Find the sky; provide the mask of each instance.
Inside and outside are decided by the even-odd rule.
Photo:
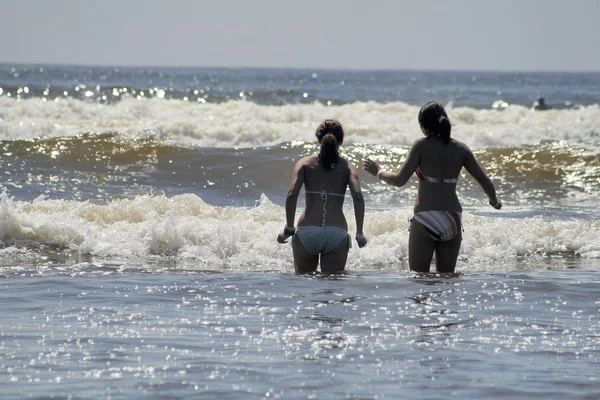
[[[2,19],[0,26],[0,63],[12,63],[140,66],[261,67],[348,69],[391,69],[526,71],[600,71],[600,0],[335,0],[212,0],[0,0]]]

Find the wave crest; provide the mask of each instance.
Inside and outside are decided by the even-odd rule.
[[[345,127],[347,143],[408,145],[421,135],[417,120],[419,107],[400,102],[387,103],[363,102],[332,106],[319,103],[307,104],[261,105],[244,100],[215,103],[197,104],[175,99],[128,99],[112,104],[103,104],[70,98],[47,101],[37,98],[21,100],[0,97],[0,132],[6,140],[22,140],[43,137],[68,137],[88,133],[103,133],[113,131],[132,137],[152,135],[171,140],[182,146],[239,147],[269,146],[294,140],[313,141],[315,128],[326,118],[339,119]],[[523,106],[510,106],[502,111],[467,108],[449,108],[449,115],[454,124],[453,136],[475,147],[502,147],[537,143],[543,140],[564,140],[587,143],[600,143],[600,107],[596,105],[581,108],[534,112]]]
[[[0,236],[3,242],[2,254],[6,258],[27,256],[27,248],[40,255],[45,248],[105,259],[167,258],[194,264],[196,268],[242,271],[257,269],[292,270],[292,254],[290,246],[278,244],[275,239],[283,224],[284,210],[263,195],[254,207],[220,207],[208,205],[200,198],[191,194],[170,197],[142,195],[129,200],[118,200],[105,205],[58,200],[15,201],[5,193],[0,196]],[[459,261],[463,269],[475,265],[500,265],[508,269],[515,260],[554,256],[564,256],[600,259],[600,222],[585,220],[548,220],[540,218],[498,219],[465,213],[463,222],[465,233]],[[358,270],[389,269],[396,270],[407,261],[408,225],[410,210],[392,210],[367,213],[365,233],[369,239],[369,245],[361,250],[354,246],[351,250],[348,268]],[[350,221],[350,231],[354,230],[353,221]]]

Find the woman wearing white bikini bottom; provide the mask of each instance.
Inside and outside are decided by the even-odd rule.
[[[477,161],[469,148],[463,143],[451,138],[451,123],[442,105],[431,100],[421,108],[418,119],[422,131],[426,137],[417,140],[413,143],[406,159],[397,173],[383,171],[379,165],[368,158],[363,161],[364,169],[384,182],[399,187],[406,184],[414,172],[419,179],[418,192],[414,209],[415,216],[411,219],[409,241],[409,265],[411,270],[419,272],[429,272],[432,259],[435,252],[437,273],[454,273],[462,239],[462,207],[455,192],[458,178],[463,167],[475,178],[489,198],[489,204],[497,210],[503,206],[497,199],[494,185]]]
[[[296,273],[308,273],[315,272],[320,264],[322,273],[332,273],[344,271],[351,242],[346,219],[343,212],[343,204],[347,187],[349,186],[354,205],[357,232],[355,237],[359,247],[364,247],[368,240],[363,236],[364,200],[361,192],[358,175],[356,168],[338,154],[338,148],[343,143],[344,132],[341,124],[335,120],[326,120],[317,128],[316,135],[321,147],[319,153],[300,159],[295,166],[285,203],[286,217],[286,225],[282,233],[277,236],[278,243],[284,243],[292,236],[294,263]],[[299,218],[297,230],[294,225],[298,194],[304,185],[306,208]]]

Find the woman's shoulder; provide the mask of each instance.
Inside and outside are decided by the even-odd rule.
[[[464,151],[468,151],[469,152],[471,151],[469,147],[463,142],[455,139],[451,139],[451,142],[458,148]]]
[[[298,165],[305,165],[316,164],[318,161],[318,159],[316,155],[311,155],[300,158],[296,163]]]
[[[412,143],[411,148],[414,150],[419,150],[427,148],[433,146],[431,145],[435,146],[434,142],[436,141],[434,140],[429,140],[433,138],[432,136],[425,136],[427,137],[422,137],[417,139]]]
[[[343,168],[348,169],[353,169],[354,167],[351,162],[347,160],[348,159],[342,157],[338,157],[338,165]]]

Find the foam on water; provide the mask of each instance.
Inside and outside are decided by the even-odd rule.
[[[167,259],[200,269],[241,271],[264,270],[291,270],[292,254],[290,246],[278,244],[275,239],[283,224],[284,209],[263,196],[254,207],[220,207],[208,205],[195,195],[188,194],[171,197],[142,195],[126,200],[113,201],[105,205],[97,205],[86,202],[39,199],[32,202],[14,201],[6,193],[1,196],[0,211],[0,236],[4,244],[0,254],[9,259],[38,256],[47,248],[64,252],[72,252],[105,260],[118,259]],[[560,256],[596,259],[600,258],[600,222],[585,220],[549,220],[541,218],[493,218],[465,212],[463,221],[465,233],[459,263],[460,269],[514,268],[514,262],[519,259],[538,259],[551,256]],[[359,250],[356,245],[351,249],[348,268],[356,270],[402,270],[407,268],[408,219],[411,215],[410,209],[395,209],[370,213],[366,217],[365,233],[370,240],[368,247]],[[349,219],[350,231],[354,233],[354,221]]]
[[[332,118],[342,121],[347,131],[346,143],[410,145],[420,134],[417,118],[419,107],[401,102],[383,103],[359,102],[337,106],[329,106],[319,103],[310,104],[262,105],[243,100],[220,103],[197,104],[175,99],[139,99],[127,98],[115,104],[104,104],[70,98],[59,98],[53,101],[37,98],[18,100],[0,96],[0,132],[5,140],[28,139],[42,137],[73,136],[89,132],[99,133],[113,131],[132,137],[145,137],[149,135],[168,138],[178,144],[220,147],[245,147],[268,146],[292,140],[313,141],[315,128],[325,119]],[[453,135],[473,147],[504,147],[537,143],[543,140],[567,140],[575,142],[596,143],[600,142],[600,106],[593,105],[574,109],[552,110],[541,112],[534,112],[523,106],[510,106],[502,110],[484,110],[462,107],[448,110],[454,125]]]

